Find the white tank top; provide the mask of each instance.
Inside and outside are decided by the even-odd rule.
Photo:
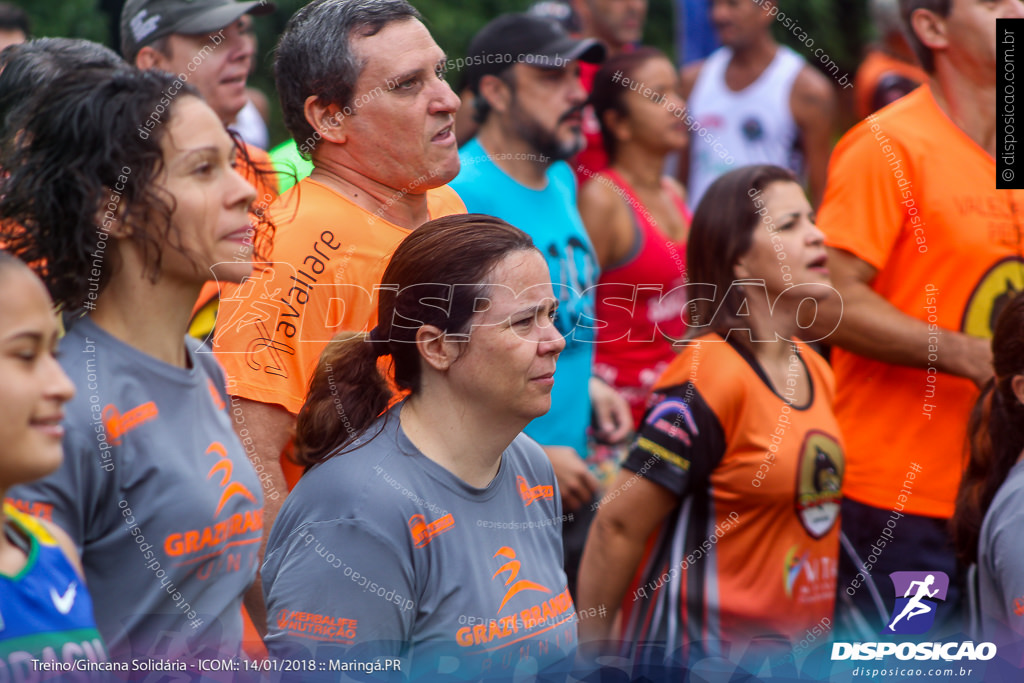
[[[733,91],[725,84],[725,71],[732,57],[732,49],[721,47],[709,56],[702,67],[688,102],[689,111],[699,126],[691,131],[688,197],[693,210],[711,183],[724,172],[750,164],[773,164],[789,168],[800,176],[803,172],[803,155],[799,147],[799,131],[790,109],[790,94],[796,78],[806,61],[790,48],[780,45],[771,63],[753,83],[741,91]]]

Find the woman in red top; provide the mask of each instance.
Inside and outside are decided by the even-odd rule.
[[[646,47],[608,59],[595,76],[591,100],[602,127],[602,135],[611,160],[611,166],[597,175],[581,189],[579,208],[603,270],[599,283],[596,310],[600,326],[596,356],[596,373],[617,389],[631,405],[635,425],[640,423],[651,386],[675,355],[670,340],[681,338],[685,330],[679,302],[685,299],[685,245],[690,217],[685,206],[685,191],[675,180],[662,173],[668,154],[686,149],[689,136],[683,118],[683,101],[677,94],[677,73],[669,59],[661,51]]]

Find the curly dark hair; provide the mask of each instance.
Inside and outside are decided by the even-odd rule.
[[[81,39],[65,38],[42,38],[9,46],[0,53],[0,132],[6,141],[10,137],[7,125],[8,119],[18,116],[17,107],[28,106],[33,95],[41,91],[46,84],[71,71],[86,69],[130,69],[129,65],[110,49],[96,43]]]
[[[34,266],[44,281],[57,305],[74,312],[101,292],[118,266],[115,249],[107,249],[110,226],[117,219],[143,251],[148,277],[155,282],[159,276],[164,248],[186,250],[171,226],[175,200],[155,182],[164,167],[160,142],[177,101],[184,96],[200,97],[195,89],[172,75],[157,71],[117,70],[92,70],[70,72],[49,84],[11,129],[17,131],[15,143],[6,145],[0,163],[10,174],[0,182],[0,240],[7,241],[6,249]],[[243,164],[247,161],[242,143],[236,138]]]

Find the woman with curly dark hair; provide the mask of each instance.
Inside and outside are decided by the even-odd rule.
[[[79,391],[67,408],[64,440],[65,462],[55,474],[9,492],[16,503],[57,523],[81,548],[86,580],[95,599],[96,622],[116,661],[150,657],[183,662],[197,657],[238,655],[242,637],[241,598],[255,577],[262,526],[262,498],[259,482],[232,427],[221,369],[185,335],[194,301],[212,269],[220,280],[239,281],[250,272],[253,246],[248,210],[256,193],[235,169],[236,145],[212,110],[189,87],[170,75],[153,72],[88,70],[71,73],[49,84],[13,128],[19,136],[0,162],[10,172],[0,185],[0,218],[23,227],[7,237],[8,249],[38,268],[67,326],[61,362]]]
[[[987,383],[975,405],[968,424],[969,459],[960,487],[951,527],[958,556],[965,566],[977,563],[977,581],[971,580],[972,608],[973,636],[998,642],[1020,639],[1024,634],[1024,612],[1019,608],[1024,591],[1024,545],[1020,540],[1020,526],[1024,520],[1024,383],[1024,295],[1020,295],[1009,302],[998,317],[992,341],[994,378]]]

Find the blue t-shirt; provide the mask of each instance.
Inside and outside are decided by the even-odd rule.
[[[530,422],[524,432],[541,444],[573,447],[584,458],[586,454],[587,432],[591,418],[589,383],[593,367],[595,332],[595,305],[594,288],[599,275],[598,262],[577,208],[576,181],[569,165],[564,162],[553,163],[547,172],[548,186],[542,190],[531,189],[514,180],[497,166],[475,138],[460,149],[461,172],[451,184],[463,200],[469,212],[496,216],[528,233],[547,261],[559,307],[556,325],[565,337],[567,345],[558,360],[550,412]]]

